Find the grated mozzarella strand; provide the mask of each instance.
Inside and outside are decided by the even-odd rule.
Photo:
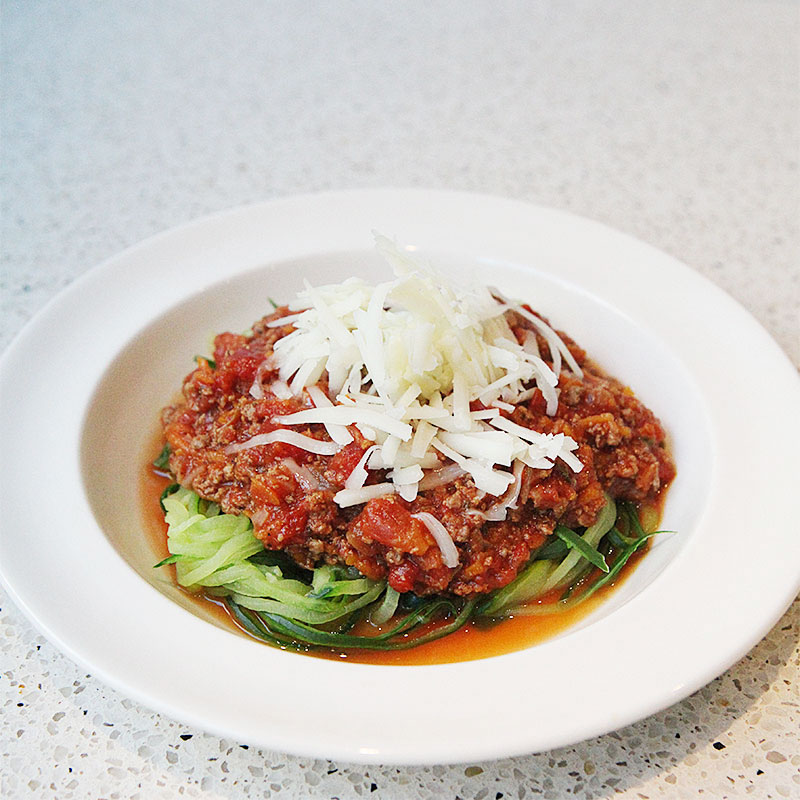
[[[362,504],[372,499],[393,494],[395,488],[392,483],[385,482],[383,483],[375,484],[357,489],[343,489],[334,495],[335,502],[341,507],[347,507]]]
[[[319,455],[330,456],[340,451],[340,446],[334,442],[323,441],[289,430],[279,429],[266,433],[257,435],[243,442],[228,445],[223,451],[227,454],[231,454],[255,447],[271,444],[277,442],[282,442]]]
[[[450,568],[455,568],[459,562],[459,553],[453,541],[444,525],[431,514],[427,512],[412,514],[412,517],[421,521],[428,529],[433,536],[440,550],[443,564]]]
[[[328,423],[324,425],[332,440],[341,445],[346,445],[353,441],[353,436],[345,426],[332,423]],[[333,404],[325,393],[318,385],[307,386],[306,389],[316,408],[327,407],[333,407]]]
[[[342,405],[328,408],[307,409],[287,415],[277,415],[272,419],[279,424],[286,425],[317,423],[330,423],[342,425],[356,424],[363,425],[395,435],[402,441],[406,441],[412,437],[412,427],[406,423],[402,423],[386,414],[378,411]]]
[[[365,467],[372,453],[379,449],[379,445],[373,445],[368,448],[345,481],[343,488],[353,490],[362,488],[368,476],[367,471]]]
[[[579,365],[557,333],[544,321],[493,289],[455,290],[383,236],[376,235],[376,248],[394,268],[395,278],[372,287],[356,277],[334,285],[312,287],[309,283],[288,306],[292,313],[269,324],[294,328],[275,343],[271,368],[279,372],[271,388],[282,397],[306,390],[315,407],[274,417],[273,422],[284,426],[322,424],[333,442],[322,442],[298,435],[312,452],[333,452],[354,440],[351,425],[372,443],[335,500],[342,507],[394,492],[411,501],[419,491],[466,473],[480,491],[499,498],[489,516],[503,518],[518,496],[523,464],[538,469],[551,468],[558,457],[574,472],[582,469],[573,439],[530,430],[503,417],[540,390],[550,416],[558,409],[558,384],[563,360],[576,375],[582,375]],[[552,366],[542,359],[534,331],[526,331],[520,343],[506,318],[511,311],[528,320],[547,345]],[[391,470],[387,482],[366,486],[368,470]],[[235,446],[239,449],[267,442],[257,437]],[[262,390],[260,376],[250,391],[256,398]]]

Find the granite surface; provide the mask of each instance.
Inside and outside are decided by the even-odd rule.
[[[215,210],[269,198],[330,188],[412,186],[470,190],[524,199],[590,216],[649,242],[685,262],[731,294],[767,328],[797,367],[800,363],[800,9],[796,2],[518,2],[177,2],[6,2],[2,4],[1,124],[2,258],[0,343],[5,346],[36,311],[84,271],[144,237]],[[49,645],[0,590],[0,795],[4,798],[247,798],[280,797],[525,798],[800,797],[800,602],[796,602],[764,640],[727,672],[680,704],[619,731],[556,751],[500,761],[457,766],[369,768],[257,750],[172,722],[106,687]]]

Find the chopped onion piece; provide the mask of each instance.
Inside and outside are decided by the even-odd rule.
[[[436,470],[430,471],[419,481],[419,489],[423,491],[452,483],[452,482],[466,473],[462,467],[455,463]]]
[[[308,467],[298,464],[293,458],[287,457],[282,460],[282,463],[291,471],[299,485],[306,491],[312,490],[313,491],[319,490],[321,486],[320,480]]]
[[[265,521],[269,513],[267,508],[261,508],[253,512],[250,516],[251,521],[256,529]]]
[[[267,357],[259,366],[255,374],[253,382],[249,390],[249,394],[255,399],[263,399],[264,395],[262,381],[265,372],[272,368],[272,360]]]
[[[506,519],[508,509],[517,508],[516,504],[520,493],[522,482],[522,476],[525,464],[521,461],[515,461],[513,473],[514,477],[514,482],[499,501],[487,509],[485,513],[485,519],[492,521],[501,521]]]

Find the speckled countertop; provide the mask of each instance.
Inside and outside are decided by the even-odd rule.
[[[800,362],[800,11],[796,2],[482,2],[154,2],[62,3],[5,1],[2,6],[2,346],[49,299],[86,269],[147,236],[212,211],[261,199],[331,188],[399,186],[463,189],[526,199],[595,218],[671,252],[733,295],[767,328],[797,366]],[[673,707],[619,731],[560,750],[496,762],[422,768],[368,768],[255,750],[160,717],[89,676],[42,638],[0,590],[0,794],[4,798],[245,798],[280,797],[525,798],[800,797],[800,602],[745,658],[705,688]]]

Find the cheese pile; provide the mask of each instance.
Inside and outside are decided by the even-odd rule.
[[[353,440],[347,426],[355,425],[364,437],[373,442],[334,499],[342,508],[395,492],[409,502],[422,490],[446,483],[465,473],[470,475],[477,489],[500,499],[487,513],[487,519],[504,519],[508,508],[515,507],[523,464],[533,468],[550,468],[558,458],[577,473],[583,466],[573,452],[578,446],[570,437],[541,433],[516,424],[501,413],[530,398],[537,387],[545,398],[549,415],[555,413],[558,402],[558,377],[563,362],[578,376],[581,369],[555,332],[536,316],[488,288],[459,292],[413,261],[385,237],[375,235],[378,249],[393,267],[396,279],[374,286],[354,277],[334,286],[306,287],[289,306],[292,315],[273,320],[272,326],[294,325],[293,331],[275,343],[270,369],[278,369],[280,377],[269,388],[280,397],[306,392],[314,407],[273,419],[281,427],[322,423],[331,437],[331,453]],[[520,344],[507,323],[505,312],[510,309],[525,317],[547,342],[552,369],[542,358],[532,331]],[[389,470],[384,482],[365,486],[369,470]],[[295,442],[307,437],[288,430]],[[324,377],[327,382],[327,394],[317,383]],[[479,401],[480,410],[471,410],[471,401]],[[255,383],[252,393],[257,396],[261,390]],[[437,453],[445,455],[444,466]]]

